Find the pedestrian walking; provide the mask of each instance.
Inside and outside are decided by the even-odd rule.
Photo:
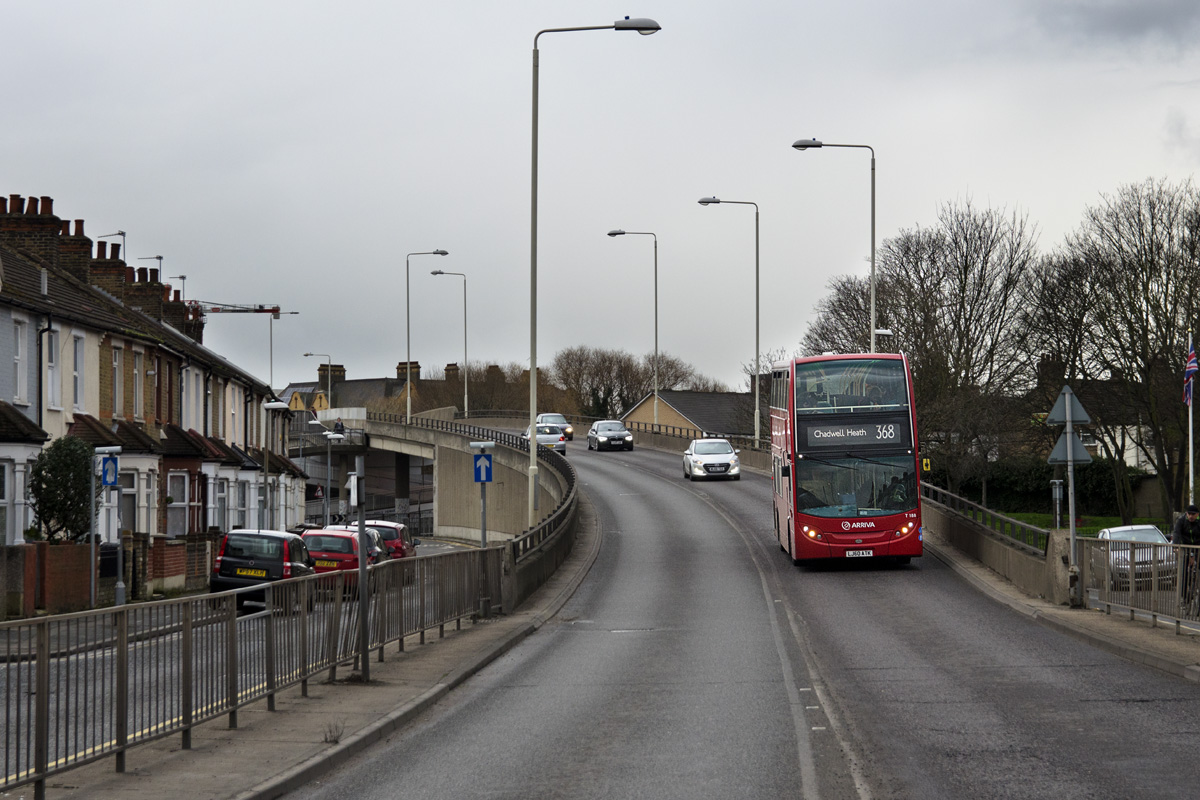
[[[1173,526],[1171,540],[1172,544],[1188,546],[1188,549],[1179,549],[1179,555],[1183,563],[1183,579],[1180,599],[1183,604],[1193,600],[1193,594],[1197,584],[1197,550],[1192,548],[1200,545],[1200,508],[1191,503],[1187,508],[1184,514],[1179,517]]]

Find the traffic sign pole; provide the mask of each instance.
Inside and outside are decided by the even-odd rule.
[[[486,486],[492,480],[493,468],[493,457],[487,450],[496,446],[494,441],[487,442],[470,442],[471,450],[479,450],[479,455],[472,455],[473,473],[481,488],[481,540],[480,563],[479,594],[480,615],[484,618],[490,618],[490,595],[486,565],[487,531],[486,514]]]
[[[90,519],[90,554],[91,560],[90,579],[90,607],[95,609],[97,601],[96,524],[96,456],[105,456],[105,462],[111,456],[121,453],[122,448],[118,446],[94,447],[90,465],[90,479],[89,483],[90,495],[89,503]],[[123,574],[120,570],[123,565],[123,560],[119,560],[118,586],[119,596],[119,605],[124,603],[124,593]],[[118,552],[123,551],[123,541]]]

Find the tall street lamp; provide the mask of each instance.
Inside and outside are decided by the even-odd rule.
[[[625,231],[620,229],[616,229],[608,232],[607,236],[614,237],[625,235],[649,235],[653,237],[654,267],[654,369],[653,381],[654,401],[653,407],[654,415],[653,419],[656,433],[658,429],[659,419],[658,413],[659,407],[659,353],[658,330],[658,295],[657,240],[656,234],[652,232]]]
[[[722,200],[715,197],[703,197],[698,202],[703,206],[726,203],[752,205],[755,209],[755,351],[753,388],[755,401],[754,424],[754,436],[755,448],[759,448],[760,432],[760,400],[759,383],[761,370],[760,365],[760,298],[759,275],[759,207],[755,202]]]
[[[430,273],[435,276],[442,275],[451,275],[463,277],[463,299],[464,355],[462,367],[460,373],[462,377],[464,393],[464,418],[469,418],[467,368],[467,278],[466,274],[459,272],[448,272],[441,270],[434,270]]]
[[[264,441],[264,477],[263,498],[264,514],[260,514],[260,526],[266,518],[268,529],[274,529],[274,506],[270,501],[269,493],[270,479],[269,468],[271,440],[273,436],[273,426],[274,416],[271,411],[290,410],[288,404],[278,399],[275,395],[273,385],[273,321],[282,314],[295,315],[300,312],[276,312],[268,315],[269,327],[269,369],[268,396],[275,399],[263,402],[262,406],[267,412],[267,435]]]
[[[277,399],[265,402],[261,405],[267,412],[267,436],[264,445],[264,503],[266,514],[267,530],[275,530],[275,506],[277,502],[278,488],[276,492],[276,496],[273,500],[270,491],[270,469],[269,465],[271,448],[274,437],[274,411],[285,411],[289,409],[288,404]]]
[[[815,139],[801,139],[793,143],[792,147],[800,151],[825,147],[842,147],[866,149],[870,151],[871,205],[871,261],[870,284],[870,352],[876,352],[876,313],[875,222],[876,209],[875,192],[875,156],[873,148],[868,145],[856,144],[837,144],[825,143]]]
[[[636,31],[643,35],[650,35],[660,30],[660,25],[651,18],[626,18],[609,25],[546,29],[535,34],[532,58],[532,116],[531,139],[531,217],[530,234],[531,238],[530,301],[530,413],[529,423],[531,434],[536,431],[537,401],[537,362],[536,353],[537,331],[537,270],[538,212],[538,161],[539,61],[538,38],[545,33],[568,32],[613,29]],[[536,437],[530,439],[528,494],[528,522],[531,529],[535,523],[536,479],[537,475],[536,456]]]
[[[410,304],[409,259],[414,255],[433,255],[444,256],[449,254],[444,250],[436,250],[406,254],[406,380],[405,391],[407,400],[406,413],[406,424],[411,424],[412,409],[411,398],[412,393],[411,374],[411,356],[410,347],[411,337]]]
[[[327,468],[326,485],[324,501],[324,517],[325,527],[328,528],[330,523],[330,500],[332,464],[331,459],[330,432],[324,431],[327,438]],[[327,360],[326,385],[327,405],[332,408],[331,377],[331,355],[308,352],[303,354],[306,357],[322,356]],[[309,424],[323,425],[319,420],[309,419]],[[339,439],[344,437],[339,435]]]

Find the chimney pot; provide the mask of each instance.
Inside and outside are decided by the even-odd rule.
[[[149,272],[148,268],[143,267],[137,269],[137,282],[141,283],[145,283],[149,282]]]
[[[9,201],[11,209],[11,213],[16,214],[20,214],[24,213],[24,201],[20,194],[10,194]]]
[[[111,243],[110,256],[113,259],[119,259],[119,255],[121,247],[121,244],[116,242]]]
[[[180,290],[174,290],[173,295],[173,302],[181,302]]]
[[[107,259],[107,241],[101,240],[96,242],[96,260],[102,260]]]
[[[0,214],[8,214],[8,203],[7,198],[0,197]]]
[[[61,221],[61,236],[70,236],[70,222],[65,220]],[[0,200],[0,203],[3,203],[3,200]],[[3,213],[1,208],[0,213]]]
[[[47,196],[41,196],[41,209],[43,214],[50,215],[53,213],[53,199]]]
[[[127,284],[131,284],[135,282],[135,269],[132,267],[126,267],[125,272],[125,281]]]
[[[155,283],[159,283],[159,270],[156,268],[150,268],[149,273],[149,278],[150,282]]]
[[[38,214],[38,199],[34,197],[29,197],[26,203],[26,213],[32,215]]]
[[[75,222],[75,236],[84,236],[84,220],[78,218]]]

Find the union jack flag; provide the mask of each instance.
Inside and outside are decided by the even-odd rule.
[[[1192,402],[1193,378],[1200,370],[1197,359],[1196,351],[1193,343],[1190,342],[1187,361],[1185,366],[1183,400],[1186,405],[1191,406]]]

